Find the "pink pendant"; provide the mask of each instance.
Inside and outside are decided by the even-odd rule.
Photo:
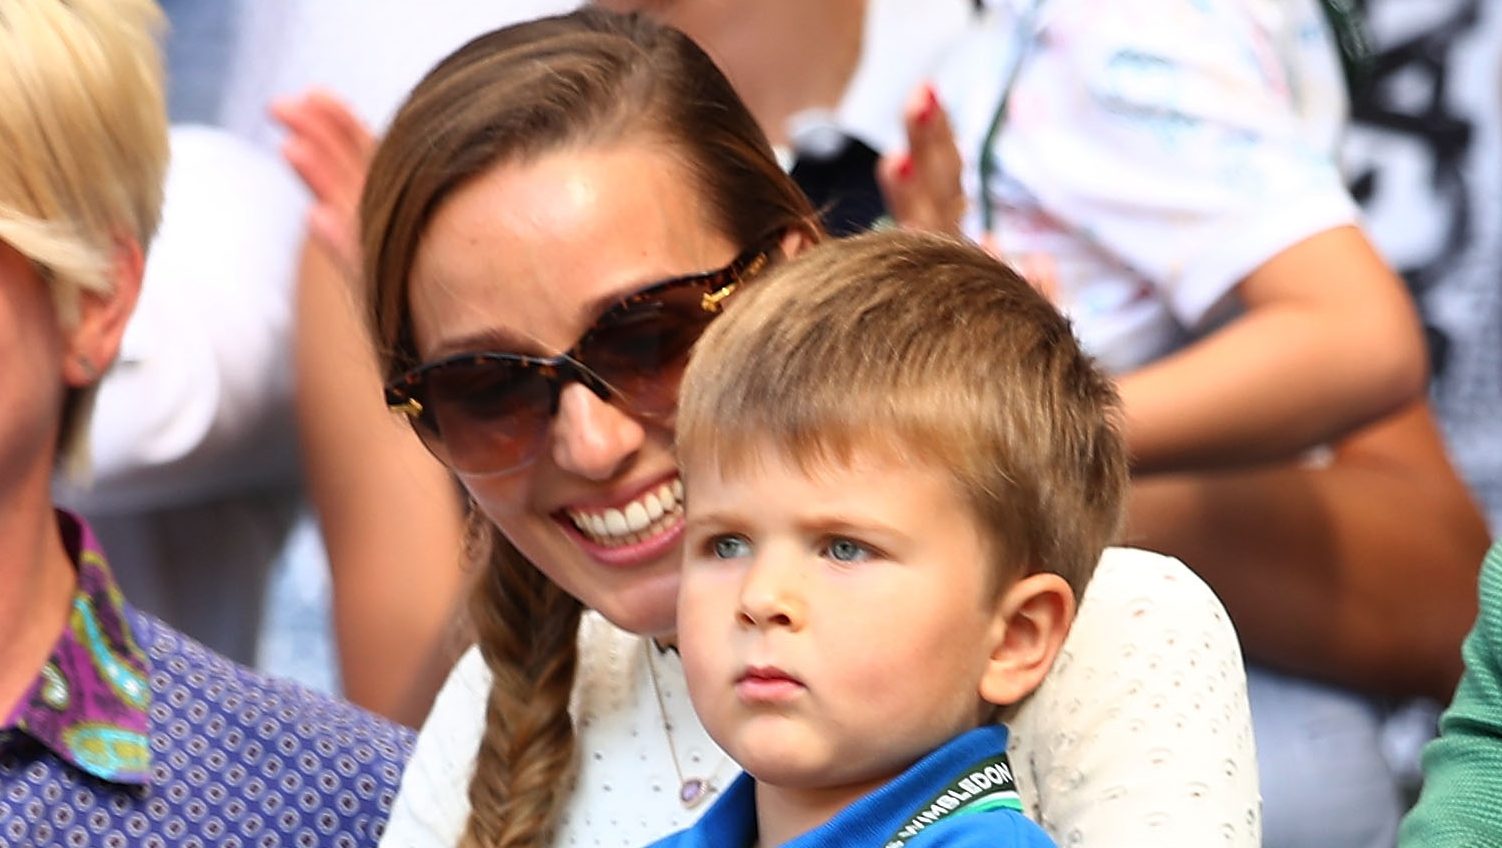
[[[699,805],[710,794],[711,788],[707,781],[697,778],[692,778],[683,781],[680,788],[680,800],[686,809],[692,809]]]

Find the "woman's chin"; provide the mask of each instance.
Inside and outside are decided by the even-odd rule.
[[[680,576],[675,562],[671,567],[658,572],[633,574],[628,581],[616,581],[613,586],[596,587],[597,598],[579,598],[585,605],[597,612],[617,627],[632,633],[654,637],[671,636],[676,630],[676,607]]]

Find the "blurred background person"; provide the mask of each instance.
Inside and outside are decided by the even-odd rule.
[[[196,844],[247,841],[328,845],[371,842],[379,837],[412,736],[377,717],[289,683],[269,681],[192,641],[127,601],[87,520],[51,504],[51,479],[58,469],[76,479],[89,472],[89,419],[101,378],[113,366],[141,290],[146,250],[160,218],[169,147],[158,48],[159,10],[148,0],[0,0],[0,137],[7,139],[7,155],[0,158],[0,370],[7,395],[0,417],[0,520],[7,543],[0,568],[0,841],[16,845]]]

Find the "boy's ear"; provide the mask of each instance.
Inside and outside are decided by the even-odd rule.
[[[1065,639],[1075,614],[1076,602],[1072,589],[1061,576],[1049,572],[1026,575],[1007,589],[997,601],[993,627],[990,659],[979,685],[979,694],[987,702],[1000,706],[1013,704],[1023,699],[1041,685]]]
[[[67,354],[62,364],[63,374],[68,386],[82,388],[96,382],[118,354],[127,323],[139,297],[145,262],[144,253],[139,243],[132,238],[121,237],[116,240],[115,251],[111,259],[111,291],[104,293],[85,291],[79,293],[78,319],[72,327],[66,328]]]

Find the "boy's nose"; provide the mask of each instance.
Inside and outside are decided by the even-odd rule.
[[[749,567],[741,591],[738,619],[744,627],[801,629],[806,619],[806,606],[803,602],[796,568],[784,562],[770,561],[769,557],[761,556]]]

